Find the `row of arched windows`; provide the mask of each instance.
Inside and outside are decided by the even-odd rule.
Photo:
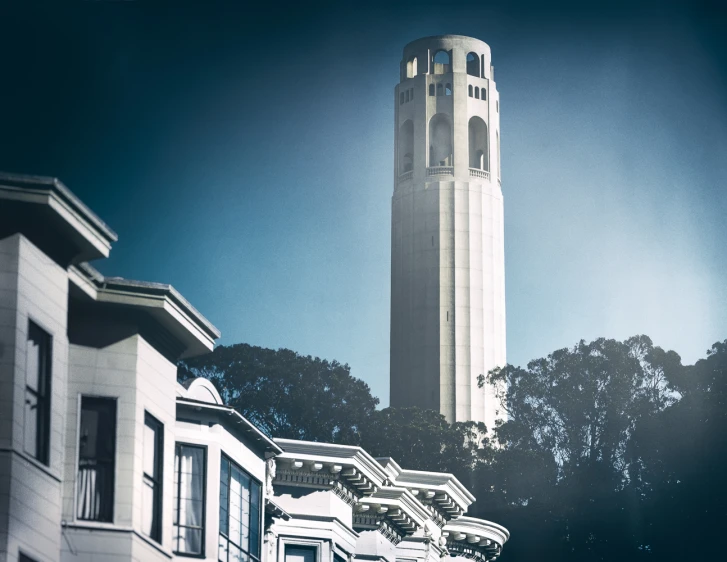
[[[431,74],[443,74],[451,72],[451,64],[450,53],[445,50],[438,50],[432,55],[431,64]],[[485,78],[485,60],[484,55],[479,55],[473,52],[467,53],[466,64],[466,71],[468,75]],[[418,75],[418,63],[416,55],[408,59],[406,67],[406,77],[411,78]]]
[[[443,84],[441,83],[435,84],[433,83],[429,85],[429,96],[443,96],[441,95],[452,96],[452,87],[450,83]]]
[[[443,113],[437,113],[429,120],[429,151],[428,166],[453,166],[452,122],[449,116]],[[469,167],[475,169],[486,171],[490,169],[488,142],[488,126],[480,116],[472,116],[468,124],[468,131]],[[414,136],[413,120],[408,120],[400,127],[398,140],[399,168],[399,174],[413,170]],[[496,131],[497,149],[497,156],[499,160],[499,135]]]
[[[468,96],[477,99],[487,100],[487,93],[485,88],[480,88],[476,86],[470,85],[468,87]]]
[[[404,92],[400,92],[400,105],[402,105],[414,99],[414,90],[415,89],[412,88],[408,89]]]

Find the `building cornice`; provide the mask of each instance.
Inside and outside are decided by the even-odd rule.
[[[490,561],[496,559],[500,554],[503,545],[510,537],[509,531],[504,527],[495,523],[485,520],[466,516],[462,516],[456,520],[447,523],[443,529],[443,535],[446,539],[449,549],[468,558]]]
[[[371,455],[359,447],[276,438],[275,442],[283,449],[283,453],[277,458],[277,462],[293,471],[303,469],[308,472],[319,473],[328,473],[338,479],[342,480],[360,496],[369,495],[377,491],[387,480],[386,474],[382,468]]]
[[[184,358],[211,351],[214,347],[214,341],[220,337],[220,331],[193,306],[171,285],[165,284],[130,280],[119,277],[106,277],[88,263],[82,263],[69,268],[69,280],[82,292],[96,302],[129,307],[146,311],[179,339],[183,343],[185,350],[180,357]]]
[[[253,424],[233,408],[229,406],[221,405],[203,401],[180,397],[176,397],[177,410],[197,411],[198,412],[203,411],[217,415],[221,425],[230,427],[242,432],[253,441],[259,444],[264,451],[276,455],[282,453],[282,449],[271,439],[262,432]]]
[[[108,257],[112,243],[116,242],[119,236],[83,203],[57,178],[0,172],[0,200],[7,202],[6,211],[9,216],[0,217],[8,229],[13,227],[27,236],[39,246],[57,250],[58,238],[68,241],[62,256],[56,256],[62,261],[70,263]]]

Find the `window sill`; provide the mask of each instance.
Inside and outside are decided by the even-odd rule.
[[[53,470],[47,465],[26,453],[13,448],[0,448],[0,452],[9,452],[19,456],[23,460],[29,463],[40,470],[48,476],[59,483],[62,481],[59,473]]]

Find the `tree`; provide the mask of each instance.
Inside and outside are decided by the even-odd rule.
[[[408,469],[442,472],[451,472],[459,476],[468,477],[490,449],[485,424],[472,422],[449,424],[441,413],[431,410],[415,408],[388,408],[374,412],[362,429],[361,445],[370,453],[378,457],[386,456],[391,457],[401,466]]]
[[[638,549],[644,546],[641,500],[633,487],[636,472],[629,452],[634,433],[639,424],[665,410],[679,398],[672,381],[679,379],[683,370],[678,354],[657,348],[646,336],[637,336],[622,342],[602,338],[589,343],[582,341],[572,348],[558,350],[544,358],[531,361],[525,369],[509,365],[488,374],[488,380],[498,388],[502,405],[508,414],[508,421],[496,428],[496,436],[502,447],[492,480],[504,488],[500,494],[507,497],[503,519],[519,530],[523,521],[548,533],[540,533],[541,542],[534,551],[530,545],[515,548],[515,558],[541,557],[543,552],[562,560],[609,560],[617,551],[619,558],[647,556],[648,552]],[[526,466],[528,454],[544,468],[539,471],[529,471]],[[519,467],[523,476],[512,477]]]
[[[374,412],[378,399],[373,397],[367,384],[351,376],[349,366],[299,354],[286,349],[273,350],[242,344],[219,346],[212,353],[182,362],[179,368],[180,380],[195,377],[205,377],[214,383],[224,400],[269,435],[277,437],[351,444],[359,444],[361,426]]]
[[[671,381],[682,396],[678,402],[652,418],[644,420],[637,426],[631,448],[632,465],[639,468],[639,491],[644,498],[642,510],[648,525],[644,540],[650,551],[661,560],[675,560],[683,557],[683,549],[674,547],[677,540],[673,528],[678,527],[680,536],[693,538],[688,545],[689,558],[698,559],[717,559],[723,556],[721,541],[724,527],[727,523],[727,492],[724,486],[724,476],[727,472],[727,441],[724,436],[727,425],[727,340],[714,344],[704,359],[676,374]]]
[[[539,449],[549,451],[560,468],[560,478],[570,478],[586,469],[600,472],[596,484],[607,490],[619,489],[628,481],[626,446],[638,420],[663,409],[675,399],[675,393],[669,385],[672,373],[682,368],[678,355],[654,346],[647,336],[635,336],[623,342],[601,338],[589,343],[582,340],[571,349],[557,350],[545,358],[530,361],[526,369],[509,365],[488,374],[487,380],[498,388],[500,401],[508,416],[508,421],[496,429],[497,439],[506,446],[528,450]],[[480,376],[480,387],[486,379]]]

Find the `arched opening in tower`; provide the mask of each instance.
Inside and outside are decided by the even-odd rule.
[[[467,74],[473,76],[480,77],[480,58],[473,52],[467,53],[466,64],[466,70]]]
[[[469,167],[471,168],[489,171],[487,125],[481,117],[474,116],[470,118],[468,126],[469,146]]]
[[[407,63],[407,78],[411,78],[416,76],[418,72],[417,67],[417,57],[410,57]]]
[[[434,74],[443,74],[451,72],[450,56],[448,52],[443,50],[438,50],[432,58],[432,68]]]
[[[401,126],[399,130],[398,146],[399,162],[399,173],[400,175],[413,169],[413,153],[414,133],[413,120],[406,120]]]
[[[452,136],[452,128],[450,119],[446,114],[438,113],[431,118],[429,125],[429,166],[453,166]]]

